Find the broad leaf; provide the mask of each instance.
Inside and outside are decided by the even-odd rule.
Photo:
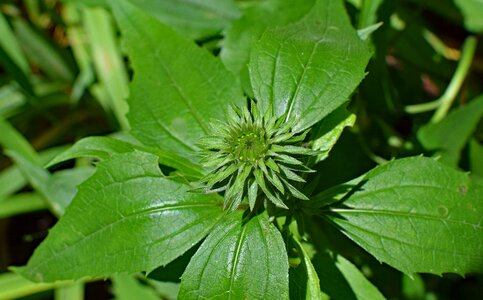
[[[270,0],[261,2],[247,9],[242,17],[234,22],[226,31],[222,49],[220,55],[227,68],[235,74],[239,74],[249,61],[251,47],[253,43],[257,41],[263,33],[265,29],[285,25],[298,20],[306,14],[314,4],[314,0]]]
[[[340,255],[333,255],[325,252],[323,253],[318,253],[314,258],[314,266],[317,271],[321,281],[320,282],[322,291],[335,300],[339,299],[344,300],[383,300],[385,298],[373,284],[349,261]]]
[[[70,148],[54,158],[47,166],[51,166],[64,161],[80,157],[96,157],[103,160],[108,158],[114,154],[126,153],[138,150],[157,155],[159,160],[159,163],[179,170],[189,177],[198,178],[202,176],[203,172],[202,168],[186,159],[170,151],[165,151],[158,149],[152,149],[128,143],[117,139],[106,137],[87,137],[77,142]]]
[[[451,272],[462,274],[483,271],[483,245],[481,241],[483,230],[481,223],[483,216],[483,188],[473,183],[466,174],[459,172],[432,159],[421,157],[414,157],[394,161],[378,167],[364,175],[360,184],[353,189],[346,200],[326,212],[324,216],[340,227],[345,234],[378,259],[406,273],[425,272],[436,274]]]
[[[255,216],[245,224],[242,223],[242,213],[234,212],[223,222],[214,229],[191,260],[183,276],[179,295],[179,299],[288,299],[288,260],[285,245],[279,232],[274,225],[270,223],[266,214]]]
[[[296,130],[303,130],[318,122],[347,101],[350,95],[364,77],[364,70],[370,56],[370,53],[365,43],[359,39],[356,31],[352,28],[341,1],[337,0],[318,0],[309,14],[298,23],[266,31],[252,50],[249,68],[254,95],[261,103],[264,110],[272,106],[277,117],[287,113],[287,119],[293,119],[297,121]]]
[[[208,132],[208,123],[210,119],[224,119],[225,110],[230,103],[242,104],[241,88],[233,76],[225,70],[220,60],[214,57],[204,49],[199,48],[196,44],[183,38],[169,28],[126,1],[111,1],[111,6],[122,33],[128,54],[134,70],[134,78],[131,84],[129,103],[130,110],[128,117],[134,136],[146,145],[170,150],[184,156],[195,158],[194,151],[198,149],[195,145],[199,138]]]
[[[418,132],[418,138],[426,149],[437,151],[436,156],[441,156],[441,161],[455,167],[458,165],[460,158],[460,153],[471,136],[474,131],[476,126],[483,116],[483,95],[465,105],[452,111],[441,121],[437,123],[431,123],[420,128]]]
[[[240,16],[239,10],[233,0],[186,0],[182,1],[164,0],[128,0],[132,3],[143,9],[163,23],[168,25],[180,33],[190,38],[197,39],[206,38],[218,34],[235,19]]]
[[[166,264],[181,255],[204,237],[223,216],[219,197],[215,195],[202,195],[189,192],[190,187],[163,178],[158,166],[158,161],[156,156],[140,152],[113,155],[111,159],[101,162],[95,174],[80,186],[78,194],[66,211],[64,215],[50,232],[47,238],[37,249],[26,266],[17,270],[24,276],[35,281],[52,281],[64,279],[78,279],[84,277],[102,277],[121,272],[151,271],[158,266]]]

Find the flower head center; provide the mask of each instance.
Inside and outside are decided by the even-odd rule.
[[[266,141],[264,135],[259,132],[249,132],[247,133],[243,133],[237,137],[237,139],[234,145],[234,152],[238,160],[242,162],[251,163],[256,163],[260,159],[264,157],[268,149],[268,146]]]

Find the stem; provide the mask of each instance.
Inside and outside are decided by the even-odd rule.
[[[435,124],[445,117],[456,97],[468,73],[477,45],[477,39],[473,36],[469,36],[464,43],[461,52],[461,58],[454,74],[447,88],[442,96],[435,101],[419,104],[406,106],[405,111],[409,113],[421,113],[436,109],[436,111],[430,122]]]
[[[436,123],[440,121],[445,117],[448,112],[466,77],[470,68],[471,64],[476,49],[477,43],[477,39],[473,36],[469,36],[465,41],[463,45],[462,52],[462,56],[455,73],[451,81],[444,94],[440,98],[440,104],[432,118],[430,122],[432,123]]]

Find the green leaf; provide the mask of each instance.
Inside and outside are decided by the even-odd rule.
[[[129,130],[129,125],[126,116],[128,109],[126,99],[129,93],[128,85],[129,81],[127,71],[118,45],[116,32],[112,22],[112,19],[107,10],[101,7],[95,8],[85,8],[82,10],[83,14],[83,23],[86,33],[87,41],[84,42],[90,46],[93,62],[99,81],[107,94],[108,104],[108,109],[112,111],[123,130]]]
[[[53,159],[47,166],[51,166],[64,161],[80,157],[96,157],[102,160],[107,159],[114,154],[117,154],[130,152],[137,150],[157,155],[159,159],[159,163],[176,169],[180,171],[189,178],[199,179],[203,174],[202,168],[186,159],[170,151],[166,151],[158,149],[153,149],[132,144],[117,139],[106,137],[97,137],[91,136],[78,141],[70,148]]]
[[[481,144],[477,141],[473,139],[473,140],[470,141],[469,148],[469,155],[471,170],[471,175],[475,177],[479,178],[480,181],[483,181],[483,164],[481,163],[483,160],[483,145]]]
[[[30,74],[30,67],[28,63],[26,58],[21,50],[16,38],[8,23],[6,18],[3,13],[0,13],[0,46],[5,52],[14,62],[24,74]]]
[[[17,274],[11,272],[8,272],[0,274],[0,299],[16,299],[55,288],[65,286],[72,284],[71,282],[41,283],[35,283],[28,280]]]
[[[452,166],[456,167],[459,162],[461,152],[474,131],[476,126],[483,116],[483,94],[467,104],[452,111],[441,121],[437,123],[431,123],[420,128],[418,132],[418,139],[426,149],[437,151],[435,155],[441,157],[440,161]]]
[[[319,162],[327,158],[330,151],[337,141],[346,127],[352,127],[354,124],[356,119],[356,115],[348,112],[345,107],[342,106],[334,111],[321,121],[316,130],[315,137],[312,148],[315,150],[320,151],[320,154],[318,154],[315,162]]]
[[[266,28],[271,28],[288,24],[298,20],[306,14],[313,5],[314,0],[269,0],[258,3],[247,9],[242,17],[235,21],[225,32],[225,37],[220,55],[221,58],[228,69],[235,74],[239,74],[242,69],[247,66],[250,56],[251,45],[260,38]]]
[[[194,154],[196,141],[208,132],[208,123],[210,119],[224,120],[225,108],[231,103],[241,104],[244,100],[241,96],[241,88],[232,75],[225,70],[221,62],[205,50],[180,36],[169,28],[125,1],[112,1],[112,9],[121,30],[134,71],[134,77],[131,87],[129,102],[130,111],[128,115],[133,135],[146,145],[173,151],[182,156],[198,159]]]
[[[15,164],[9,167],[4,169],[0,172],[0,203],[6,198],[14,194],[23,188],[27,183],[27,181],[20,170]],[[40,162],[39,166],[46,164],[54,156],[65,150],[65,146],[60,146],[47,149],[39,153]]]
[[[35,164],[40,164],[40,159],[38,155],[32,145],[7,121],[0,118],[0,145],[5,149],[10,149],[16,151],[24,157],[31,162]]]
[[[131,300],[135,299],[152,300],[158,300],[161,298],[157,294],[154,289],[140,283],[135,277],[131,275],[121,274],[117,274],[112,277],[113,285],[113,293],[116,300]]]
[[[53,79],[57,79],[66,82],[71,82],[74,76],[73,72],[60,52],[58,47],[56,47],[47,40],[44,36],[39,33],[29,24],[21,18],[16,18],[13,23],[14,29],[19,42],[26,55],[32,62],[40,67],[43,72]]]
[[[329,297],[321,291],[320,287],[319,278],[309,257],[302,244],[294,237],[294,241],[298,254],[302,261],[297,267],[290,269],[290,299],[305,299],[309,300],[314,299],[314,300],[329,299]]]
[[[349,197],[338,206],[333,208],[323,215],[334,223],[350,238],[378,259],[408,274],[423,272],[438,274],[449,272],[464,274],[470,272],[481,272],[483,268],[483,245],[480,240],[483,233],[481,222],[483,215],[483,188],[473,183],[467,175],[429,158],[413,157],[398,160],[379,166],[362,177],[362,183],[353,189]]]
[[[156,156],[140,152],[113,155],[111,159],[100,163],[95,174],[79,186],[77,195],[63,216],[50,232],[46,239],[36,250],[26,266],[15,269],[25,277],[35,281],[52,281],[64,279],[77,279],[85,277],[103,277],[122,272],[150,271],[157,267],[168,263],[181,255],[208,234],[224,214],[221,205],[219,196],[190,193],[190,187],[164,178],[158,167],[158,160]]]
[[[420,299],[425,299],[425,286],[423,278],[418,274],[413,274],[413,278],[408,277],[410,276],[404,275],[402,277],[402,294],[404,295],[405,299],[415,300]]]
[[[55,288],[54,300],[83,300],[84,298],[84,283],[80,282],[76,282],[72,284],[60,287]]]
[[[455,5],[459,7],[464,17],[464,23],[466,28],[472,32],[479,33],[483,32],[483,2],[480,0],[454,0]]]
[[[6,218],[8,217],[39,210],[46,209],[46,205],[44,199],[39,194],[35,193],[21,193],[0,201],[0,218]]]
[[[276,116],[286,115],[287,120],[296,120],[295,130],[302,131],[316,123],[328,115],[347,101],[350,95],[364,77],[364,70],[370,56],[370,52],[364,42],[359,39],[356,31],[352,28],[341,0],[318,0],[309,14],[298,23],[266,31],[258,42],[254,45],[249,66],[254,95],[261,104],[264,111],[272,106]]]
[[[241,212],[233,212],[224,222],[219,224],[211,233],[191,260],[183,276],[179,295],[179,299],[288,299],[288,259],[283,240],[280,233],[269,220],[266,213],[255,216],[244,224]]]
[[[206,38],[218,34],[235,19],[240,16],[239,10],[233,0],[195,0],[183,1],[161,0],[128,0],[133,4],[141,8],[146,12],[155,17],[164,24],[168,25],[180,33],[191,39],[199,39]]]
[[[33,163],[16,151],[8,150],[7,153],[15,162],[25,177],[30,183],[41,195],[45,197],[53,213],[59,216],[63,215],[66,208],[71,202],[77,191],[77,186],[83,182],[94,173],[94,168],[90,167],[68,169],[57,172],[52,175],[41,167]]]
[[[331,299],[358,300],[383,300],[385,298],[373,284],[348,260],[342,256],[323,252],[324,253],[319,253],[313,258],[315,268],[319,276],[321,288],[323,292],[330,296]]]

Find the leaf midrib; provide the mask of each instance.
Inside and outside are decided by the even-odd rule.
[[[102,227],[89,233],[63,249],[36,265],[31,271],[34,272],[39,269],[44,265],[48,263],[54,259],[60,256],[69,250],[81,243],[91,238],[96,235],[101,233],[108,228],[112,227],[119,222],[124,221],[129,218],[140,215],[144,213],[148,214],[178,209],[180,210],[185,209],[196,207],[213,207],[218,205],[214,203],[210,204],[203,203],[205,204],[198,204],[176,205],[170,205],[163,207],[155,207],[137,212],[135,213],[123,216],[111,222],[106,224]]]

